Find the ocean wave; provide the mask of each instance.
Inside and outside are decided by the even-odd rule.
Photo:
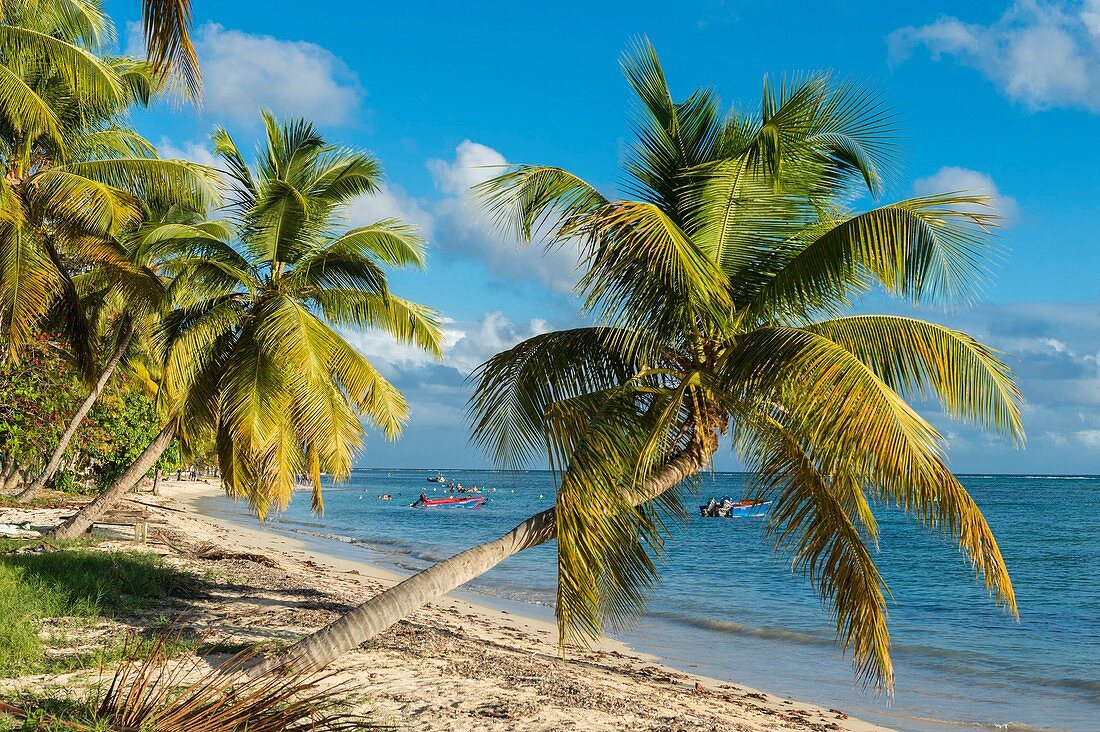
[[[741,635],[764,639],[823,646],[835,646],[834,640],[829,636],[779,628],[764,628],[751,626],[740,623],[684,613],[677,613],[661,611],[647,611],[646,616],[674,622],[691,627],[733,635]]]
[[[1055,480],[1087,480],[1091,481],[1100,480],[1100,477],[1089,475],[1076,476],[1066,475],[1024,475],[1020,476],[1014,476],[1019,478],[1032,479]]]
[[[958,720],[947,720],[939,718],[901,713],[885,710],[878,712],[885,716],[897,719],[902,719],[921,723],[925,725],[948,728],[997,730],[1003,732],[1065,732],[1064,728],[1054,727],[1037,726],[1017,721],[1003,722],[978,722]]]
[[[355,537],[327,532],[315,531],[307,529],[294,528],[292,530],[294,533],[337,541],[343,543],[357,543],[358,541]]]
[[[423,563],[417,566],[409,566],[407,562],[392,561],[394,565],[405,569],[418,570],[423,569],[425,565],[439,562],[446,559],[448,555],[440,554],[420,548],[416,545],[404,541],[393,539],[364,539],[339,533],[315,531],[307,529],[297,528],[291,530],[295,533],[357,546],[380,554],[400,557],[417,560]]]

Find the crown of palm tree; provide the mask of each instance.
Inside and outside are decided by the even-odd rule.
[[[872,505],[894,505],[958,542],[996,601],[1016,612],[1012,586],[996,542],[978,507],[946,467],[942,436],[904,400],[935,395],[948,414],[1022,441],[1019,394],[998,354],[963,333],[912,318],[866,315],[839,317],[846,306],[875,286],[913,302],[949,302],[972,296],[993,254],[984,197],[950,194],[912,199],[857,212],[849,207],[863,193],[880,194],[895,162],[891,117],[871,91],[821,74],[765,86],[757,110],[722,115],[714,92],[703,88],[681,103],[673,100],[654,50],[644,41],[623,62],[638,101],[624,187],[633,198],[611,201],[583,180],[559,168],[521,164],[480,186],[479,193],[503,223],[529,238],[539,230],[552,246],[572,244],[582,251],[578,292],[599,326],[538,335],[496,356],[479,369],[470,409],[476,441],[501,464],[516,465],[545,450],[559,480],[555,517],[558,546],[558,618],[562,639],[586,639],[641,610],[669,524],[685,515],[674,491],[663,491],[670,467],[704,470],[725,435],[773,502],[768,526],[776,545],[833,609],[839,640],[851,650],[862,682],[892,688],[886,586],[872,558],[878,534]]]
[[[180,225],[175,232],[161,228],[160,235],[189,238],[204,267],[188,267],[187,279],[174,283],[176,308],[162,320],[162,337],[166,355],[165,392],[185,438],[214,434],[226,491],[247,498],[261,518],[272,506],[285,508],[300,473],[312,475],[314,510],[323,510],[319,473],[345,477],[362,439],[361,414],[394,440],[399,434],[409,411],[403,396],[334,327],[376,328],[439,357],[442,341],[439,321],[434,311],[391,294],[384,267],[421,267],[425,260],[421,241],[412,228],[391,219],[341,231],[341,211],[352,198],[377,191],[381,173],[377,162],[368,154],[327,145],[311,124],[297,119],[281,124],[264,112],[266,135],[255,169],[250,168],[227,132],[218,129],[212,137],[229,181],[230,227]],[[205,282],[197,292],[190,283],[198,276]]]
[[[96,2],[26,2],[6,2],[0,29],[0,154],[6,175],[0,181],[0,330],[7,340],[6,357],[17,357],[30,332],[50,311],[69,331],[78,360],[90,369],[89,333],[73,276],[100,267],[135,284],[135,272],[118,240],[145,220],[149,210],[177,205],[201,212],[217,201],[214,171],[191,162],[158,159],[155,148],[125,124],[125,114],[134,104],[145,104],[165,87],[149,62],[96,55],[113,36],[113,27]]]

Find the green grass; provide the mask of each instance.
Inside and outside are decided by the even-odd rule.
[[[50,670],[60,670],[111,660],[116,654],[109,645],[88,655],[46,663],[45,643],[41,635],[43,620],[60,617],[77,619],[66,625],[71,634],[101,618],[114,617],[164,601],[177,588],[189,582],[189,577],[170,567],[158,556],[145,553],[98,552],[77,546],[54,552],[38,554],[0,555],[0,665],[0,677]],[[0,542],[0,552],[9,550],[15,542]]]

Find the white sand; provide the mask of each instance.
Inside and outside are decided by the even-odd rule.
[[[408,730],[861,730],[882,729],[830,710],[762,693],[745,686],[682,673],[608,638],[590,650],[571,652],[567,661],[558,655],[553,624],[486,607],[448,596],[434,603],[362,647],[344,655],[334,665],[338,679],[351,685],[361,711]],[[219,493],[218,486],[201,483],[162,481],[160,497],[145,495],[133,499],[149,507],[156,521],[149,535],[162,537],[166,544],[151,544],[190,570],[210,578],[209,597],[190,601],[186,623],[210,639],[293,641],[400,579],[397,575],[364,563],[321,553],[297,539],[200,514],[199,499]],[[212,561],[195,559],[190,553],[206,542],[231,551],[259,553],[278,562],[278,569],[239,559]],[[17,681],[42,683],[42,678]]]

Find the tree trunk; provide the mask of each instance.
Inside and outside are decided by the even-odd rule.
[[[95,522],[118,503],[121,498],[139,482],[149,471],[171,443],[176,431],[175,421],[171,420],[145,449],[137,459],[122,475],[115,483],[101,493],[98,497],[60,525],[51,536],[52,541],[72,540],[81,536],[88,531]]]
[[[19,500],[27,500],[37,494],[55,474],[62,461],[64,454],[80,425],[102,392],[124,355],[133,337],[133,329],[128,325],[124,325],[121,333],[122,338],[93,388],[70,421],[45,468],[37,478],[18,495]]]
[[[461,552],[410,577],[370,599],[328,625],[250,669],[250,674],[259,674],[278,668],[312,671],[322,668],[347,651],[372,638],[423,606],[488,571],[505,559],[521,551],[556,538],[555,511],[551,508],[524,521],[498,539]],[[717,448],[717,438],[712,433],[703,445],[693,445],[671,459],[649,479],[643,494],[634,501],[638,505],[659,496],[705,468]]]
[[[152,495],[159,496],[159,478],[160,472],[159,468],[154,468],[154,476],[152,488]]]
[[[0,490],[6,495],[18,486],[20,470],[20,465],[16,462],[14,458],[9,458],[3,472],[2,478],[0,478]]]

